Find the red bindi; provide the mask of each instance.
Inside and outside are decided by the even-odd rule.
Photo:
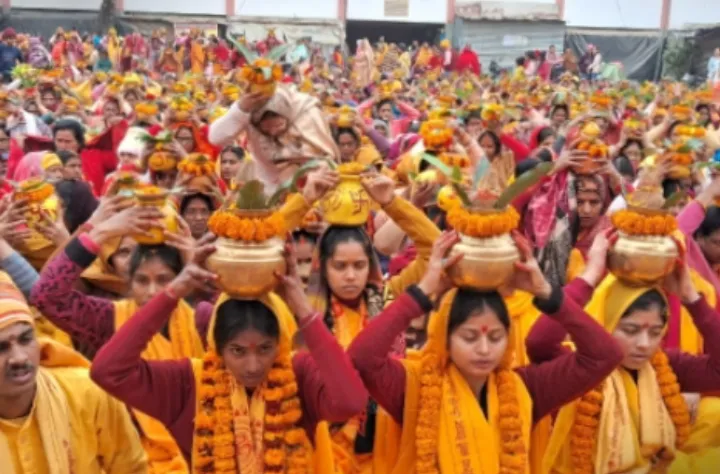
[[[487,334],[489,330],[489,327],[487,326],[482,326],[480,329],[483,334]]]
[[[250,349],[250,350],[254,351],[257,347],[257,344],[253,343],[251,343],[249,347]]]

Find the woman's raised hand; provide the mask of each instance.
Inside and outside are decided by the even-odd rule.
[[[515,230],[513,237],[521,256],[521,261],[515,262],[515,271],[508,284],[511,288],[521,290],[529,293],[541,299],[548,299],[552,293],[552,286],[546,279],[541,270],[538,263],[533,254],[531,246],[527,239]]]
[[[314,313],[313,309],[306,295],[304,286],[298,273],[297,264],[294,248],[291,242],[286,242],[284,253],[286,264],[286,273],[282,274],[276,273],[275,275],[279,282],[277,292],[286,303],[291,311],[302,325],[302,321],[307,321]]]
[[[665,278],[664,287],[667,292],[678,296],[681,300],[683,304],[688,304],[695,303],[701,297],[696,288],[692,280],[690,270],[685,257],[686,252],[683,244],[676,240],[676,244],[678,249],[679,255],[676,261],[676,266],[673,272]]]
[[[121,237],[130,234],[138,234],[147,235],[152,227],[163,226],[164,215],[159,209],[152,207],[140,207],[136,206],[121,211],[113,215],[104,221],[96,225],[89,233],[92,240],[98,244],[100,244],[114,237]]]
[[[198,241],[192,255],[193,259],[183,267],[183,269],[168,286],[170,293],[180,299],[185,297],[196,291],[201,291],[207,293],[214,293],[216,290],[215,283],[217,280],[217,276],[205,268],[205,262],[210,255],[216,250],[214,243],[215,236],[211,234],[207,234]]]
[[[607,263],[607,257],[609,249],[614,245],[618,238],[617,232],[613,229],[608,229],[595,236],[587,255],[587,263],[585,269],[580,277],[593,287],[597,286],[606,273]]]
[[[454,245],[460,240],[456,231],[444,231],[438,239],[434,242],[426,272],[422,279],[417,286],[423,293],[429,297],[439,297],[453,286],[446,274],[446,270],[461,260],[464,255],[459,253],[449,258],[446,257]]]
[[[306,183],[303,189],[303,195],[308,203],[312,204],[323,197],[329,190],[334,188],[339,183],[339,174],[333,170],[326,164],[322,163],[319,167],[308,174]]]
[[[362,174],[361,182],[370,197],[375,201],[382,206],[386,206],[392,201],[395,196],[395,182],[390,178],[375,171]]]

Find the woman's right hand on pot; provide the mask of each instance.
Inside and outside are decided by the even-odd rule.
[[[161,210],[154,207],[144,207],[136,206],[124,210],[115,214],[106,220],[98,224],[90,231],[89,236],[95,243],[100,244],[112,238],[124,236],[130,234],[149,235],[150,228],[163,226],[162,222],[165,217]]]
[[[168,293],[173,297],[181,299],[196,291],[213,294],[216,290],[215,283],[217,280],[217,276],[202,266],[201,262],[205,261],[211,253],[215,251],[215,246],[212,244],[207,244],[198,248],[196,252],[194,261],[186,265],[167,287]]]
[[[134,201],[126,196],[114,195],[114,189],[119,182],[113,184],[108,192],[109,197],[103,197],[100,201],[98,206],[88,221],[88,222],[93,228],[106,221],[119,212],[124,210],[133,206]]]
[[[238,106],[243,113],[252,114],[260,109],[268,102],[270,98],[265,93],[261,92],[256,92],[243,95],[237,102]]]
[[[438,239],[434,242],[430,257],[425,274],[417,286],[423,293],[429,297],[439,297],[453,286],[446,274],[446,270],[460,261],[464,255],[459,253],[449,258],[446,257],[454,245],[460,241],[457,231],[444,231]]]
[[[320,167],[310,172],[307,176],[307,180],[303,190],[303,195],[308,204],[313,204],[324,196],[329,190],[334,188],[339,182],[339,174],[335,171],[330,169],[328,165],[323,163]]]
[[[287,303],[288,307],[298,320],[302,327],[315,313],[307,297],[304,286],[298,274],[297,263],[293,244],[289,242],[285,242],[284,255],[286,263],[286,274],[275,273],[275,277],[280,281],[277,290],[278,295]]]

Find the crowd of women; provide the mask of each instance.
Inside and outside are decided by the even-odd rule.
[[[493,80],[460,61],[440,62],[448,43],[406,51],[393,44],[360,42],[353,60],[314,58],[291,66],[279,63],[294,48],[269,35],[262,47],[230,39],[243,63],[234,68],[162,75],[146,69],[127,72],[118,57],[106,73],[64,62],[44,69],[18,64],[0,95],[2,170],[0,225],[0,467],[2,473],[95,474],[161,473],[506,474],[712,474],[720,466],[720,320],[720,176],[720,97],[714,89],[691,90],[679,83],[586,82],[566,72],[555,83],[524,69]]]

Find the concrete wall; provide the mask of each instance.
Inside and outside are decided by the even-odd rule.
[[[409,9],[408,16],[385,16],[385,4],[386,0],[347,0],[347,20],[385,21],[393,21],[417,23],[445,23],[447,20],[448,2],[453,0],[406,0],[409,4]]]
[[[123,6],[125,11],[131,12],[154,13],[168,13],[174,15],[181,15],[185,14],[192,15],[226,15],[226,0],[123,0]]]
[[[235,15],[239,17],[245,16],[258,17],[287,18],[328,19],[338,19],[338,0],[235,0]]]
[[[70,10],[99,10],[102,0],[12,0],[9,5],[14,8],[37,9],[47,9]]]

